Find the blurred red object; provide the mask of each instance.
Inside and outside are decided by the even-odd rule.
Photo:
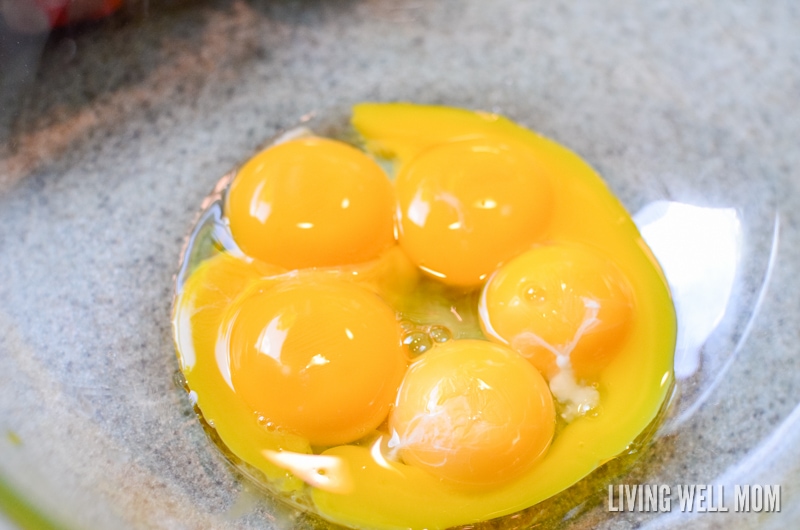
[[[15,31],[27,33],[35,33],[46,32],[54,28],[77,22],[99,20],[117,11],[123,4],[123,0],[0,0],[0,12],[9,28]]]

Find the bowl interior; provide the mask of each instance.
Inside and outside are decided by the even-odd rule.
[[[131,4],[112,19],[44,36],[4,37],[2,100],[9,112],[0,122],[0,493],[4,509],[58,527],[127,528],[142,527],[315,528],[321,523],[265,497],[237,474],[206,437],[183,390],[178,389],[170,313],[180,251],[202,201],[218,179],[278,133],[309,117],[322,130],[342,122],[353,102],[405,100],[497,111],[568,146],[595,167],[633,215],[663,266],[676,298],[681,332],[676,366],[679,392],[654,442],[620,480],[625,483],[731,483],[748,480],[797,486],[797,417],[798,362],[792,354],[798,318],[789,296],[798,286],[791,264],[798,251],[780,241],[797,238],[796,200],[789,169],[797,157],[780,134],[794,131],[771,101],[791,101],[783,76],[800,77],[780,68],[794,13],[754,21],[755,6],[720,13],[714,6],[606,5],[576,8],[564,3],[465,2],[424,3],[350,0],[333,2],[222,2]],[[560,526],[680,525],[687,514],[608,513],[605,487],[592,492]],[[742,62],[759,69],[758,81],[734,66]],[[798,515],[789,509],[765,521],[784,521]],[[750,524],[744,516],[730,519],[733,526]]]

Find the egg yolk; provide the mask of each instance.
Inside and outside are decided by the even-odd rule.
[[[460,340],[446,343],[426,354],[411,366],[402,383],[390,421],[393,439],[389,446],[398,448],[405,463],[419,467],[440,478],[457,483],[486,485],[506,480],[523,472],[545,452],[553,437],[555,422],[554,405],[546,383],[540,374],[518,354],[507,347],[480,340]]]
[[[499,269],[486,284],[479,303],[482,329],[487,336],[511,347],[525,356],[549,379],[567,366],[572,366],[578,379],[592,379],[606,366],[628,332],[633,310],[630,288],[623,274],[611,260],[584,246],[559,244],[538,247],[528,251]]]
[[[273,146],[256,155],[239,170],[227,194],[226,211],[234,240],[247,255],[288,268],[321,267],[363,262],[374,258],[394,241],[394,197],[391,184],[380,166],[362,152],[342,142],[314,137],[293,140]]]
[[[550,187],[535,158],[519,144],[488,139],[473,139],[446,143],[429,148],[400,168],[396,182],[399,222],[399,243],[412,260],[424,271],[450,285],[465,286],[479,285],[499,265],[530,246],[542,231],[550,215],[551,205]]]
[[[393,311],[374,294],[346,281],[294,282],[290,280],[275,286],[269,284],[263,289],[256,284],[231,306],[221,326],[222,332],[216,355],[229,358],[230,384],[246,403],[264,419],[266,425],[290,431],[307,438],[312,445],[327,445],[351,442],[363,436],[385,420],[406,367],[406,357],[401,345],[401,331]]]

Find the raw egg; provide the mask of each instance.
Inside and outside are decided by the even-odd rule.
[[[355,441],[374,429],[385,420],[407,365],[401,342],[401,330],[390,307],[374,294],[352,282],[331,280],[317,281],[307,278],[301,282],[294,280],[256,284],[231,306],[221,324],[223,330],[217,348],[227,355],[232,387],[266,423],[298,434],[314,445],[332,445]]]
[[[548,379],[554,376],[565,366],[570,364],[581,378],[590,378],[605,367],[627,333],[633,311],[630,289],[624,276],[610,259],[585,246],[556,244],[539,246],[524,253],[496,271],[484,288],[479,306],[482,328],[489,338],[508,344],[528,358]]]
[[[421,269],[448,284],[467,287],[478,285],[503,262],[518,254],[536,241],[550,217],[551,199],[548,179],[529,150],[514,143],[486,139],[446,142],[427,149],[399,168],[396,184],[398,197],[399,245]]]
[[[502,481],[521,473],[545,452],[554,435],[555,413],[551,395],[541,374],[512,349],[480,340],[457,340],[448,342],[420,358],[408,371],[399,390],[389,424],[393,436],[388,446],[399,451],[403,461],[426,470],[435,476],[457,483],[486,485]]]
[[[357,149],[340,141],[311,137],[291,140],[268,148],[246,163],[238,172],[227,193],[226,212],[232,234],[240,248],[250,256],[288,268],[322,267],[364,262],[375,258],[394,241],[394,197],[391,184],[376,162]]]
[[[563,492],[612,459],[629,450],[658,418],[672,389],[675,315],[664,277],[625,209],[591,168],[569,150],[498,115],[444,107],[368,103],[354,106],[352,122],[360,147],[307,134],[269,147],[239,168],[223,199],[224,215],[216,229],[230,232],[224,243],[190,240],[190,248],[211,248],[205,259],[189,261],[175,300],[173,321],[180,367],[198,411],[228,455],[242,470],[280,497],[331,522],[354,528],[448,528],[512,514]]]

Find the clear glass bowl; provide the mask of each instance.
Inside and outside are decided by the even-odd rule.
[[[678,356],[679,392],[654,441],[613,484],[722,485],[731,498],[735,484],[781,484],[783,509],[777,514],[732,513],[720,514],[681,513],[674,498],[671,513],[609,512],[607,483],[591,482],[581,503],[547,524],[566,528],[705,525],[785,527],[800,520],[793,493],[800,491],[800,373],[796,354],[798,319],[798,200],[790,169],[799,160],[790,140],[797,117],[790,88],[800,81],[789,47],[798,16],[786,3],[718,11],[714,6],[583,6],[473,1],[426,4],[352,1],[340,2],[129,3],[111,19],[42,36],[2,36],[0,141],[0,504],[9,519],[31,527],[82,528],[317,528],[322,523],[268,498],[242,478],[207,439],[184,392],[174,383],[177,366],[169,320],[179,254],[202,201],[217,180],[277,133],[309,119],[321,130],[342,124],[350,103],[367,100],[437,103],[499,112],[572,148],[597,169],[636,218],[672,282],[681,323]],[[534,510],[502,522],[505,527],[528,527]]]

